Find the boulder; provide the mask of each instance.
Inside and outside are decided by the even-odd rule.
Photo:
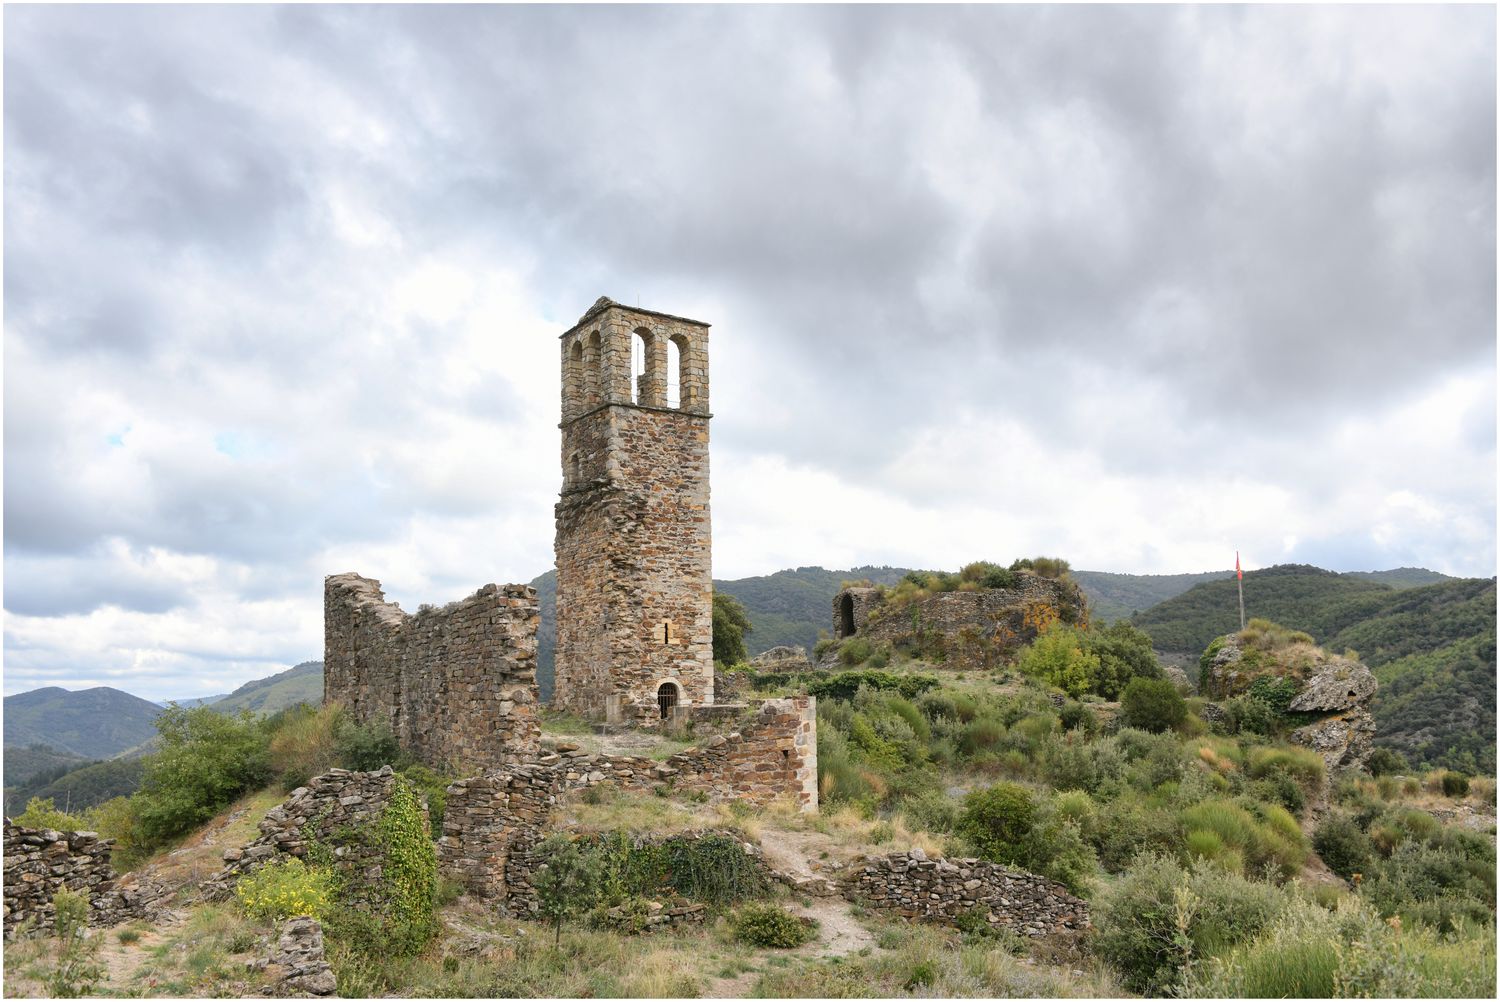
[[[1346,710],[1367,703],[1373,696],[1378,685],[1372,671],[1359,663],[1337,658],[1324,665],[1306,681],[1305,687],[1290,703],[1289,709],[1296,712],[1313,712],[1328,713]]]

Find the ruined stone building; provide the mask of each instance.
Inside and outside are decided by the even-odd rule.
[[[563,487],[556,507],[557,635],[553,705],[595,719],[646,723],[666,717],[674,706],[701,707],[713,704],[712,587],[710,562],[708,324],[628,306],[601,297],[561,338]]]

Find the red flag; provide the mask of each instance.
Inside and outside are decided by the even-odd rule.
[[[1237,579],[1242,580],[1243,578],[1243,573],[1241,569],[1240,559],[1238,551],[1236,553],[1236,567]]]

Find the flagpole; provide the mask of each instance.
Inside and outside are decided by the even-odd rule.
[[[1246,628],[1243,588],[1243,574],[1240,563],[1239,554],[1237,550],[1236,557],[1236,566],[1239,606],[1240,622],[1241,632]]]

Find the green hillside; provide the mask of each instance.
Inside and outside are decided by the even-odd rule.
[[[260,714],[269,714],[302,702],[316,707],[321,705],[323,697],[323,661],[308,661],[268,677],[246,683],[228,695],[208,705],[217,711],[233,713],[245,709]]]
[[[1070,574],[1088,596],[1093,620],[1103,623],[1125,618],[1183,593],[1197,584],[1233,576],[1233,570],[1209,572],[1163,575],[1145,575],[1075,570]]]
[[[1360,575],[1341,575],[1306,566],[1282,566],[1245,574],[1246,612],[1311,634],[1317,642],[1334,651],[1353,650],[1374,670],[1382,685],[1372,706],[1378,724],[1377,743],[1402,751],[1414,764],[1491,772],[1495,769],[1496,633],[1496,585],[1494,579],[1451,579],[1423,586],[1394,588]],[[1215,637],[1238,628],[1234,580],[1204,584],[1132,618],[1164,651],[1197,654]]]
[[[20,812],[33,796],[51,799],[62,810],[72,812],[94,806],[117,796],[129,796],[139,788],[146,765],[144,758],[134,757],[88,763],[54,778],[50,773],[45,773],[28,782],[5,789],[5,812],[10,815]]]
[[[1423,568],[1403,567],[1381,571],[1366,571],[1346,572],[1346,576],[1362,578],[1391,586],[1398,589],[1416,587],[1456,580],[1450,576]]]
[[[6,741],[23,746],[41,743],[91,759],[108,758],[144,742],[155,734],[155,720],[161,708],[152,702],[109,687],[71,691],[54,686],[4,697],[3,706]]]
[[[84,757],[43,744],[34,744],[30,746],[5,746],[3,768],[6,787],[22,784],[43,773],[59,774],[90,761]]]

